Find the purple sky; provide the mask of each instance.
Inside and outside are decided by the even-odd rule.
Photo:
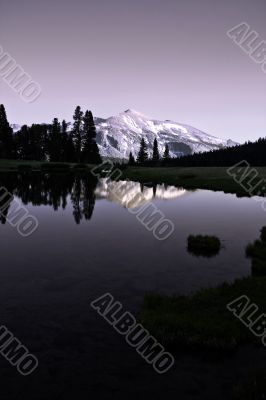
[[[0,0],[0,45],[42,86],[42,94],[33,104],[26,104],[0,77],[0,103],[5,103],[10,123],[49,122],[55,117],[71,120],[76,105],[91,109],[95,116],[108,117],[131,107],[156,119],[168,119],[189,124],[214,135],[242,142],[248,139],[253,140],[261,136],[266,136],[266,75],[254,61],[226,36],[227,30],[244,21],[259,33],[261,40],[266,40],[266,0],[260,0],[75,0]]]

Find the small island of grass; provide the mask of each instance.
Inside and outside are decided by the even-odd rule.
[[[214,237],[216,236],[199,235],[193,236],[195,235],[190,235],[187,240],[187,248],[189,252],[197,256],[201,256],[210,257],[215,255],[219,253],[221,247],[221,243],[219,239],[220,238]]]

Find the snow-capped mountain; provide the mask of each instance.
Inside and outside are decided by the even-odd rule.
[[[215,137],[190,126],[169,120],[162,121],[152,119],[136,111],[129,109],[115,116],[110,117],[106,119],[94,117],[97,134],[97,141],[101,155],[104,157],[123,159],[128,159],[130,151],[136,157],[139,150],[141,137],[145,137],[149,153],[152,154],[153,141],[157,137],[159,152],[163,154],[166,142],[169,146],[170,154],[173,157],[199,152],[222,148],[236,145],[237,143],[230,140],[226,140]],[[16,124],[10,124],[15,132],[20,129],[20,125]],[[69,132],[72,128],[72,123],[68,123]]]
[[[101,155],[107,157],[128,158],[130,150],[135,157],[138,155],[141,137],[145,138],[148,146],[148,150],[151,154],[154,139],[157,138],[159,151],[162,155],[166,143],[168,143],[171,156],[178,156],[197,152],[208,151],[212,149],[218,149],[238,144],[230,140],[220,139],[205,133],[193,127],[168,120],[165,121],[153,120],[134,110],[126,110],[118,115],[105,119],[95,118],[95,122],[97,131],[97,140]]]

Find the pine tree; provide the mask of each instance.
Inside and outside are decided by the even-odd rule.
[[[129,157],[128,165],[132,166],[135,165],[135,159],[132,153],[133,152],[130,152]]]
[[[95,132],[92,125],[91,116],[88,110],[86,110],[86,111],[83,118],[83,123],[82,144],[82,158],[84,162],[88,163],[91,155],[92,149],[93,138],[97,137],[96,136],[96,130]]]
[[[0,106],[0,158],[12,158],[13,154],[13,131],[8,122],[4,105],[2,103]]]
[[[160,157],[158,147],[158,143],[156,138],[154,139],[153,148],[153,154],[152,159],[154,163],[155,161],[155,163],[159,161]]]
[[[81,110],[80,106],[77,106],[74,113],[73,117],[74,121],[72,133],[71,137],[72,137],[73,142],[75,150],[75,157],[77,162],[80,162],[81,160],[82,137],[82,119],[83,113]]]
[[[102,160],[97,143],[96,144],[96,139],[94,142],[93,140],[92,149],[92,155],[91,160],[90,162],[94,164],[101,164],[102,162]]]
[[[40,161],[45,159],[45,147],[47,139],[47,127],[39,124],[34,124],[28,129],[29,137],[29,150],[28,148],[29,157],[28,159]]]
[[[67,124],[65,120],[63,120],[61,126],[61,160],[64,161],[68,161],[68,147],[69,137],[67,131]]]
[[[48,154],[49,152],[49,160],[53,162],[58,161],[60,161],[61,151],[61,128],[60,123],[59,123],[57,118],[54,118],[53,122],[50,128],[49,137]]]
[[[61,160],[65,162],[75,162],[75,150],[73,138],[73,134],[72,132],[68,133],[67,130],[68,125],[65,120],[63,120],[61,126]]]
[[[164,156],[163,154],[164,161],[165,160],[171,159],[170,158],[169,151],[169,147],[167,143],[165,146]]]
[[[141,164],[148,160],[148,157],[147,146],[143,137],[141,140],[139,154],[138,152],[137,162]]]
[[[15,138],[15,142],[16,154],[18,159],[27,160],[29,159],[30,139],[29,128],[27,125],[23,125],[20,130],[16,133]]]
[[[83,118],[83,123],[82,146],[82,160],[87,163],[91,163],[96,164],[101,163],[101,159],[98,147],[96,140],[96,128],[95,126],[93,117],[92,112],[87,110]]]

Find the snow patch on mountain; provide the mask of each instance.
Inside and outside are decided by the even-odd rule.
[[[100,150],[102,156],[120,158],[128,158],[130,150],[135,157],[138,155],[141,137],[144,137],[148,147],[148,153],[152,153],[153,142],[156,137],[160,153],[163,154],[166,143],[169,145],[170,155],[173,157],[200,152],[223,148],[238,144],[230,140],[226,140],[215,137],[190,126],[172,121],[168,120],[164,121],[154,120],[136,111],[129,109],[115,116],[105,119],[101,119],[95,118],[95,122],[97,131],[97,140]]]

